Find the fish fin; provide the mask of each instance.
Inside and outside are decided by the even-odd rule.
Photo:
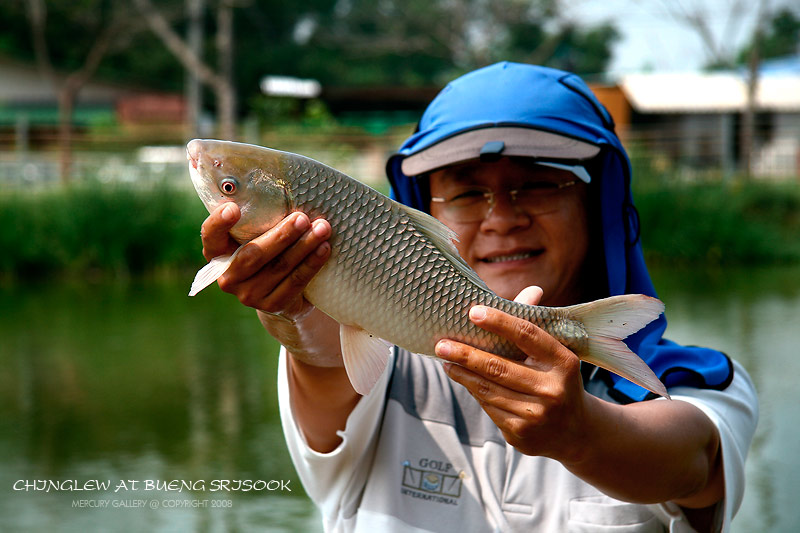
[[[391,347],[387,342],[369,333],[362,328],[342,324],[340,328],[340,339],[344,364],[348,376],[355,390],[360,394],[365,395],[369,393],[382,374],[387,364]]]
[[[233,254],[227,255],[217,256],[197,272],[189,292],[189,296],[194,296],[218,279],[228,268],[244,245],[241,245]]]
[[[659,316],[664,311],[664,304],[658,299],[638,294],[615,296],[566,308],[571,318],[580,321],[585,327],[588,337],[588,349],[577,354],[581,359],[615,373],[648,390],[669,399],[669,395],[664,385],[646,363],[629,349],[622,340],[636,332]]]
[[[398,204],[407,214],[416,228],[432,241],[432,242],[454,265],[461,273],[477,285],[483,288],[488,289],[487,285],[460,255],[454,243],[459,241],[456,233],[440,221],[428,214],[401,204]]]

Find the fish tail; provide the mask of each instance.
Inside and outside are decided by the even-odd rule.
[[[652,392],[669,399],[669,395],[664,385],[646,363],[629,349],[622,340],[639,330],[659,316],[664,311],[664,304],[658,299],[639,294],[627,294],[603,299],[566,308],[570,318],[582,322],[588,335],[588,341],[585,348],[575,351],[582,360],[615,373]]]

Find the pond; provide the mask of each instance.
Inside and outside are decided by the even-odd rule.
[[[237,531],[320,531],[319,518],[304,492],[286,451],[278,416],[275,380],[277,346],[263,331],[254,313],[214,287],[188,299],[188,281],[24,285],[0,288],[0,519],[4,530],[102,530],[112,525],[116,531],[162,530]],[[793,501],[800,482],[800,391],[793,381],[800,373],[800,359],[795,354],[800,338],[800,268],[773,268],[705,272],[655,269],[652,275],[668,308],[669,336],[679,342],[716,346],[743,363],[751,373],[760,394],[761,418],[748,463],[748,487],[732,531],[798,531],[800,520]]]

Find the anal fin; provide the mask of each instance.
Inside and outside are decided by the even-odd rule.
[[[365,395],[370,392],[384,371],[390,354],[390,345],[385,341],[356,326],[350,326],[342,324],[340,328],[340,340],[345,368],[352,385],[359,394]]]

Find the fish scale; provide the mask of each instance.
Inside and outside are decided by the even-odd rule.
[[[586,361],[608,369],[668,398],[667,390],[649,368],[620,341],[659,316],[664,305],[656,299],[641,295],[622,295],[562,308],[524,305],[501,298],[489,290],[458,254],[452,241],[454,234],[434,218],[398,204],[367,186],[326,165],[299,155],[251,145],[221,141],[193,140],[187,146],[190,176],[201,199],[210,211],[223,202],[234,201],[240,206],[241,217],[230,233],[242,244],[274,226],[294,209],[304,212],[312,219],[325,218],[332,227],[330,258],[305,288],[304,295],[313,304],[341,324],[342,354],[347,372],[356,391],[366,395],[379,377],[389,355],[379,338],[419,354],[434,356],[435,344],[442,338],[452,339],[513,360],[522,360],[527,357],[513,342],[475,326],[467,315],[474,304],[493,307],[538,325]],[[219,277],[235,259],[236,254],[213,259],[197,276],[189,294],[195,294]]]
[[[301,164],[289,171],[295,206],[298,210],[327,219],[335,231],[331,239],[332,257],[306,293],[312,303],[324,300],[326,312],[339,319],[343,318],[357,324],[371,324],[369,330],[380,337],[392,338],[402,333],[406,336],[406,347],[417,354],[433,355],[436,342],[444,337],[457,340],[515,360],[524,359],[525,355],[513,344],[503,338],[475,326],[468,318],[468,309],[478,304],[491,306],[535,323],[557,338],[565,338],[560,327],[564,323],[551,308],[527,306],[505,300],[460,275],[424,234],[415,228],[404,211],[383,201],[385,197],[360,182],[338,175],[322,176]],[[377,298],[388,297],[394,305],[390,311],[363,304]],[[382,239],[373,238],[381,233],[372,228],[383,228]],[[436,271],[435,277],[423,274]]]

